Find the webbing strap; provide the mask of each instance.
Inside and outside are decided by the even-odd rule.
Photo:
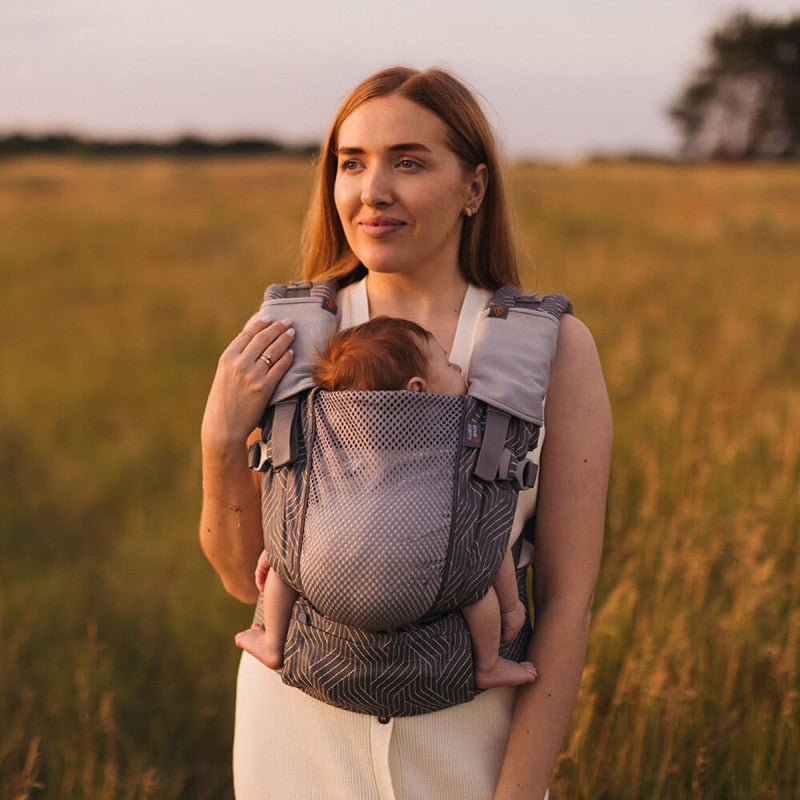
[[[298,448],[297,429],[295,423],[295,419],[298,406],[298,401],[296,396],[275,405],[271,435],[272,455],[272,464],[275,469],[294,462],[297,458]]]
[[[480,451],[474,471],[474,475],[484,481],[494,481],[497,477],[505,453],[508,428],[510,421],[510,415],[491,407],[487,407],[486,422]]]
[[[512,556],[516,567],[519,568],[519,563],[522,552],[524,542],[528,542],[533,545],[535,540],[535,525],[536,519],[535,515],[526,520],[518,537],[512,546]]]

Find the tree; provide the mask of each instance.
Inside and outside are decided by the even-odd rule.
[[[756,19],[745,12],[733,16],[708,39],[708,61],[696,73],[668,111],[684,136],[684,152],[686,156],[732,159],[771,158],[800,158],[800,15],[786,21]]]

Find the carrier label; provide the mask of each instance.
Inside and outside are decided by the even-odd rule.
[[[472,412],[465,420],[464,431],[464,446],[476,448],[481,446],[483,431],[482,416],[479,409],[475,408]]]

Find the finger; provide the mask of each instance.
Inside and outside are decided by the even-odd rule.
[[[281,356],[291,345],[295,337],[295,330],[291,328],[285,328],[285,321],[280,323],[274,323],[267,329],[254,336],[252,341],[248,345],[243,354],[252,357],[254,361],[262,356],[268,356],[273,366]]]
[[[292,362],[294,353],[291,349],[287,349],[272,365],[267,372],[265,384],[265,388],[271,395],[274,391],[278,383],[288,370]]]
[[[246,329],[250,326],[256,323],[262,322],[266,325],[270,325],[272,321],[261,316],[261,312],[256,312],[251,316],[245,324],[244,329]]]
[[[268,327],[268,323],[261,319],[255,314],[247,322],[240,333],[234,338],[226,349],[225,353],[241,353],[252,340],[254,336],[266,329]]]

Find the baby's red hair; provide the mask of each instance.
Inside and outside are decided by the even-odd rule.
[[[325,351],[319,354],[312,370],[314,380],[320,388],[330,391],[400,390],[406,388],[413,377],[426,377],[428,370],[428,356],[426,346],[431,337],[429,332],[417,324],[408,320],[385,316],[379,316],[365,323],[338,332],[330,340]]]

